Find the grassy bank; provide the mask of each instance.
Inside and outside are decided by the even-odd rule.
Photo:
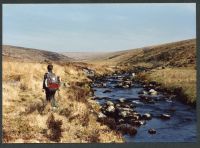
[[[180,91],[180,99],[189,104],[196,104],[196,69],[195,71],[196,63],[196,39],[191,39],[170,43],[164,44],[135,49],[125,50],[126,51],[115,52],[97,60],[92,62],[99,65],[101,63],[109,65],[106,67],[113,66],[117,67],[116,71],[132,71],[137,73],[144,72],[145,74],[145,78],[149,81],[156,81],[162,84],[163,87],[173,90],[179,87]],[[142,79],[144,80],[144,76]]]
[[[129,71],[137,71],[139,67],[140,68],[145,69],[140,71],[139,73],[139,77],[137,77],[143,81],[151,82],[149,81],[156,81],[156,82],[161,84],[163,88],[169,89],[169,90],[173,91],[179,89],[179,92],[177,92],[180,96],[180,100],[188,104],[195,105],[196,103],[196,71],[194,67],[167,67],[161,68],[163,67],[153,68],[151,64],[145,63],[140,63],[134,65],[128,66],[124,65],[120,67],[116,66],[111,68],[109,65],[105,65],[101,66],[99,64],[95,66],[94,66],[96,71],[99,75],[108,74],[112,74],[116,72]]]
[[[56,142],[69,143],[73,143],[110,142],[123,142],[122,135],[111,130],[108,127],[97,122],[97,114],[99,107],[94,100],[90,100],[91,91],[88,84],[91,80],[86,77],[80,67],[75,64],[54,65],[54,72],[61,77],[62,81],[70,86],[62,85],[60,92],[56,94],[56,97],[58,102],[59,108],[56,112],[52,112],[51,109],[50,104],[46,104],[45,99],[45,95],[42,91],[42,83],[43,75],[46,71],[46,64],[15,62],[9,62],[3,61],[3,143],[52,143]]]
[[[159,83],[165,88],[167,88],[173,90],[177,88],[181,88],[180,90],[182,94],[181,101],[184,101],[185,103],[192,104],[196,104],[196,70],[193,68],[166,68],[164,69],[156,69],[146,73],[143,75],[143,79],[145,79],[148,81],[155,81]]]

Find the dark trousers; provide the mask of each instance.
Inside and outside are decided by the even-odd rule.
[[[46,96],[46,100],[50,102],[51,102],[52,107],[56,107],[57,105],[56,106],[55,96],[56,90],[49,90],[47,87],[45,90]]]

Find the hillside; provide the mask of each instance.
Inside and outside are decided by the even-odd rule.
[[[130,65],[130,66],[134,65],[143,64],[155,67],[163,66],[182,67],[193,66],[195,65],[196,57],[195,51],[196,49],[196,40],[194,39],[189,39],[191,40],[186,40],[177,42],[169,43],[155,46],[151,46],[142,48],[127,50],[113,53],[103,57],[103,58],[97,60],[94,62],[102,62],[108,64],[113,64],[126,66]]]
[[[109,53],[103,52],[63,52],[65,53],[61,53],[64,55],[72,58],[76,60],[77,61],[83,61],[94,60],[94,59],[103,57]]]
[[[196,43],[195,45],[196,40],[185,40],[187,41],[182,41],[168,44],[164,44],[159,46],[143,48],[138,55],[133,55],[122,62],[123,63],[130,63],[130,64],[134,63],[138,63],[142,62],[151,63],[154,67],[161,66],[183,67],[187,67],[191,66],[195,64],[195,60],[196,56],[195,52],[196,48]]]
[[[91,61],[89,62],[99,65],[110,65],[110,67],[114,67],[118,71],[122,70],[125,71],[130,70],[140,74],[139,75],[138,78],[141,80],[146,82],[155,81],[159,83],[164,87],[172,91],[176,90],[177,88],[181,91],[178,92],[182,101],[189,104],[196,105],[196,39],[188,39],[190,40],[185,40],[177,42],[169,43],[160,45],[152,46],[141,48],[117,52],[107,55],[102,58]]]
[[[53,61],[57,62],[66,62],[74,60],[74,59],[63,55],[55,52],[53,52],[42,50],[29,48],[19,47],[7,45],[3,45],[3,53],[2,51],[3,59],[9,61],[15,60],[13,61],[37,62]]]

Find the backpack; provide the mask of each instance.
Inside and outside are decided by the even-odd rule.
[[[50,90],[58,90],[60,86],[60,81],[57,76],[53,73],[48,73],[47,76],[46,80],[47,82],[47,88]]]

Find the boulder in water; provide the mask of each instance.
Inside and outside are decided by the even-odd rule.
[[[119,83],[115,86],[113,87],[117,88],[122,88],[123,87],[123,83]]]
[[[110,101],[108,101],[105,103],[109,106],[114,106],[114,103]]]
[[[153,90],[155,89],[150,89],[149,92],[151,95],[157,95],[157,91]]]
[[[142,120],[138,122],[142,125],[146,124],[146,122]]]
[[[120,116],[124,118],[126,118],[128,115],[128,111],[120,111],[119,113],[119,117]]]
[[[142,100],[147,100],[148,99],[147,96],[141,95],[139,95],[139,98]]]
[[[107,106],[109,107],[105,110],[108,112],[115,112],[115,107],[113,106]]]
[[[120,123],[124,123],[125,122],[124,119],[119,119],[118,122]]]
[[[161,114],[160,117],[162,119],[167,120],[171,118],[171,115],[167,114]]]
[[[124,98],[119,98],[119,102],[123,103],[123,101],[124,103],[126,99]]]
[[[170,99],[166,99],[166,102],[170,103],[174,102]]]
[[[136,112],[134,112],[133,115],[136,115],[140,117],[141,119],[142,115],[140,113]]]
[[[131,85],[132,85],[132,81],[128,80],[124,81],[126,83],[124,84]]]
[[[148,96],[140,95],[139,98],[140,96],[140,101],[144,103],[148,103],[152,104],[155,103],[152,98]]]
[[[117,126],[117,130],[122,132],[122,134],[127,134],[128,133],[127,130],[127,125],[125,124],[121,124]]]
[[[98,88],[101,88],[103,86],[100,84],[96,84],[97,89]]]
[[[137,131],[135,127],[131,126],[130,126],[128,130],[128,134],[131,136],[133,136],[137,134]]]
[[[108,85],[106,83],[102,83],[102,86],[105,87]]]
[[[128,85],[124,85],[123,88],[127,88],[131,87],[127,84]]]
[[[106,114],[105,116],[101,111],[98,115],[98,118],[106,118]]]
[[[141,119],[139,118],[141,117],[137,115],[133,115],[132,118],[134,121],[137,120]]]
[[[131,101],[135,104],[143,104],[143,103],[135,100]]]
[[[115,107],[118,108],[122,105],[119,104],[116,104]]]
[[[150,104],[155,104],[155,101],[151,99],[150,100],[149,99],[147,103]]]
[[[139,127],[140,126],[145,124],[146,122],[145,121],[133,120],[131,121],[131,125]]]
[[[137,107],[133,104],[130,104],[129,106],[130,108],[134,108]]]
[[[132,110],[131,108],[122,108],[121,110],[129,112],[133,111]]]
[[[146,95],[148,94],[148,92],[144,90],[143,89],[143,94]]]
[[[151,134],[156,134],[156,130],[152,128],[148,130],[148,133]]]
[[[123,77],[120,75],[116,77],[121,78]]]
[[[146,120],[150,120],[152,118],[151,114],[147,113],[146,112],[143,116],[142,114],[142,119]]]
[[[149,93],[147,91],[143,90],[144,91],[139,91],[138,94],[147,95]]]
[[[129,108],[130,110],[130,105],[132,104],[124,104],[123,107],[125,108]]]

